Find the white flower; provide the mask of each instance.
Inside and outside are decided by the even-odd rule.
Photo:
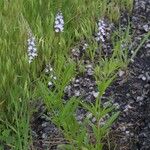
[[[29,62],[30,64],[37,55],[37,51],[35,41],[35,37],[31,36],[33,35],[31,33],[30,36],[28,40],[27,39],[28,45],[28,51],[27,49]]]
[[[64,21],[63,16],[61,12],[59,12],[56,14],[55,21],[55,25],[54,26],[55,32],[63,32],[64,28]]]
[[[49,83],[48,81],[48,85],[49,87],[53,85],[54,84],[50,81]]]
[[[55,81],[57,79],[55,75],[53,78]]]
[[[105,42],[105,36],[107,35],[106,30],[106,25],[104,21],[103,20],[99,20],[98,25],[98,31],[96,35],[95,40],[98,42],[103,41],[101,42]]]
[[[53,71],[53,68],[48,69],[51,71]]]
[[[46,75],[47,74],[51,74],[53,70],[53,69],[50,64],[47,64],[45,70]]]
[[[50,63],[46,65],[45,72],[49,77],[50,81],[48,83],[48,87],[51,88],[54,86],[54,80],[56,80],[57,79],[55,75],[54,76],[54,72],[53,68],[52,68]]]
[[[60,30],[58,29],[54,29],[56,30],[54,31],[58,33]]]
[[[59,23],[59,21],[57,19],[55,22],[55,25],[58,25]]]
[[[33,58],[37,56],[37,54],[33,52],[32,53],[31,55]]]
[[[88,44],[86,43],[85,42],[82,49],[85,51],[88,47]]]

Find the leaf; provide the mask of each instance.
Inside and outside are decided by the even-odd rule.
[[[76,149],[72,147],[74,146],[67,144],[62,144],[57,146],[58,150],[74,150]]]
[[[105,134],[108,129],[113,123],[117,118],[119,116],[120,112],[118,112],[114,114],[110,117],[102,128],[102,130]]]

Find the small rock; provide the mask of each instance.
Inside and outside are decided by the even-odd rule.
[[[126,105],[124,110],[122,111],[126,112],[130,109],[134,108],[132,107],[128,104],[129,105]]]
[[[150,82],[150,72],[146,72],[146,74],[145,74],[148,82],[149,80]]]
[[[32,130],[31,129],[31,133],[34,138],[37,138],[38,136],[36,132]]]
[[[144,99],[144,97],[142,96],[138,96],[136,100],[138,102],[145,100]]]
[[[126,131],[126,127],[125,126],[121,126],[120,129],[121,131],[125,132]]]
[[[143,80],[144,82],[146,79],[146,77],[142,74],[138,76],[138,78]]]
[[[145,133],[141,133],[140,132],[139,137],[144,138],[148,137],[147,136],[147,134]]]
[[[72,86],[77,87],[79,86],[79,84],[75,84]]]
[[[48,126],[43,129],[44,133],[47,133],[49,136],[50,133],[54,133],[55,132],[55,128],[52,126]]]
[[[143,26],[143,28],[147,33],[149,31],[149,27],[147,23],[146,25]]]
[[[42,139],[47,139],[47,137],[46,133],[43,133],[42,135]]]
[[[143,75],[142,80],[145,81],[146,79],[145,75],[144,77]]]
[[[43,122],[41,126],[44,127],[48,126],[49,123],[48,122],[44,122],[44,124]]]
[[[93,90],[94,87],[92,86],[88,88],[91,90]]]
[[[76,97],[80,96],[80,91],[75,90],[75,96],[78,96]]]
[[[129,131],[125,131],[125,132],[128,136],[130,132]]]
[[[120,69],[118,74],[120,78],[121,77],[125,74],[125,72],[121,70]]]
[[[80,82],[79,79],[76,79],[75,82],[78,83]]]
[[[132,64],[134,61],[134,59],[131,59]]]
[[[150,44],[149,42],[146,46],[146,48],[150,48]]]
[[[129,97],[130,97],[130,93],[127,93],[126,96]]]

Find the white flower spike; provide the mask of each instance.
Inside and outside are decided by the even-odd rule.
[[[98,25],[98,31],[95,38],[96,41],[98,42],[102,41],[100,42],[105,42],[105,37],[107,33],[106,32],[106,25],[104,21],[103,20],[99,20]]]
[[[37,57],[37,51],[35,41],[35,37],[32,36],[32,34],[29,34],[29,39],[27,40],[28,44],[28,48],[27,52],[28,52],[29,63],[33,63],[32,62],[35,57]]]
[[[63,17],[62,12],[59,11],[56,15],[55,19],[55,23],[54,28],[56,33],[57,32],[58,33],[59,32],[63,32],[64,28],[64,21]]]

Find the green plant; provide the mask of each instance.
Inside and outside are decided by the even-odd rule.
[[[110,128],[112,124],[116,119],[119,114],[119,112],[113,114],[110,118],[106,119],[106,120],[105,124],[101,126],[100,124],[100,120],[105,117],[108,113],[112,112],[114,108],[113,106],[105,108],[101,108],[99,96],[97,99],[95,105],[94,104],[90,104],[82,103],[81,100],[74,97],[70,99],[66,102],[62,103],[63,101],[55,92],[51,92],[41,83],[38,85],[42,88],[39,88],[41,93],[41,94],[46,102],[48,108],[51,113],[51,115],[50,119],[57,125],[62,132],[65,138],[69,143],[65,145],[59,145],[58,147],[61,149],[76,149],[83,150],[85,149],[90,150],[90,149],[94,150],[98,150],[102,149],[103,145],[103,141]],[[78,108],[81,107],[90,112],[96,119],[96,124],[92,123],[89,118],[85,118],[85,119],[82,124],[79,124],[76,119],[75,116],[76,109]],[[94,144],[91,141],[90,137],[92,134],[94,139],[95,139]],[[91,128],[92,132],[90,131],[89,133],[89,128]]]

